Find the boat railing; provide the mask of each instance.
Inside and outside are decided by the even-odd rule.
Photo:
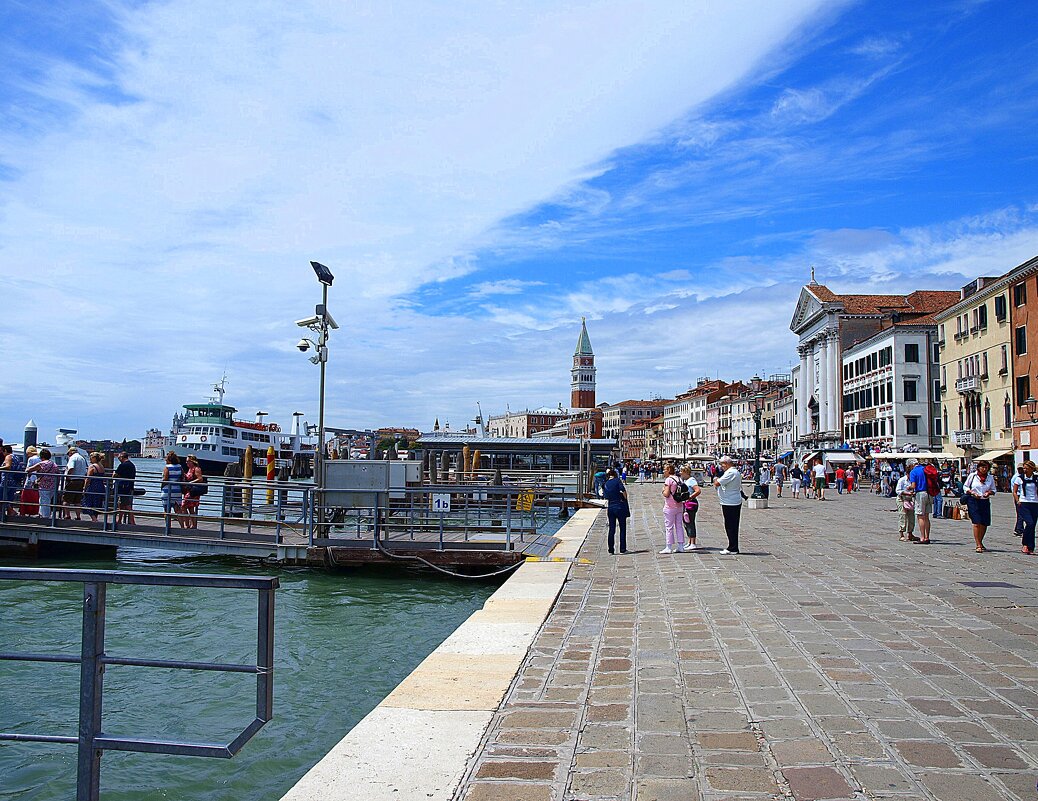
[[[141,475],[131,480],[110,475],[82,478],[59,473],[49,476],[55,487],[46,497],[39,486],[44,477],[37,475],[36,488],[41,498],[28,504],[24,486],[24,475],[14,477],[15,486],[5,485],[0,500],[0,523],[26,528],[40,527],[83,528],[105,532],[156,533],[185,536],[198,529],[198,534],[225,539],[240,537],[268,539],[277,545],[303,545],[311,540],[315,506],[315,486],[308,482],[267,480],[263,477],[242,478],[208,477],[203,484],[163,481],[159,475]],[[91,481],[99,483],[100,492],[86,492]],[[203,487],[205,493],[193,499],[191,492]]]
[[[151,573],[124,571],[90,571],[0,567],[0,581],[73,582],[83,584],[83,614],[79,653],[32,653],[0,652],[0,661],[76,664],[80,666],[79,722],[77,735],[40,734],[21,731],[0,732],[0,741],[70,744],[78,746],[76,801],[99,801],[101,759],[105,750],[231,759],[273,716],[274,626],[274,594],[279,585],[277,577],[256,577]],[[125,585],[241,589],[258,592],[256,664],[225,663],[209,661],[189,661],[109,655],[106,651],[105,630],[107,607],[107,589],[109,585]],[[152,737],[125,737],[106,734],[102,729],[102,717],[105,668],[110,665],[181,670],[254,674],[256,678],[255,718],[229,743],[177,741]],[[25,687],[23,697],[31,697],[31,688]]]

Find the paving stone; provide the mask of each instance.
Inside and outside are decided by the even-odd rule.
[[[1017,751],[1008,747],[976,745],[967,745],[962,748],[982,765],[988,768],[1007,769],[1024,769],[1030,766],[1020,755]]]
[[[794,797],[798,801],[815,801],[819,799],[835,799],[850,798],[855,792],[844,776],[833,768],[825,767],[811,767],[807,768],[786,768],[781,771],[789,785]]]
[[[774,776],[769,770],[762,768],[727,768],[707,767],[706,772],[706,778],[710,786],[714,789],[758,793],[775,793],[779,790]]]
[[[464,801],[553,801],[555,797],[553,791],[553,786],[548,784],[490,782],[478,782],[470,785],[464,794]]]
[[[749,751],[755,752],[759,750],[759,743],[757,737],[752,732],[702,732],[697,735],[697,740],[703,749],[710,750],[726,750]]]
[[[625,772],[611,769],[589,771],[579,770],[572,772],[570,788],[572,794],[579,797],[594,796],[606,796],[615,797],[626,793],[630,783]]]
[[[946,745],[936,742],[915,741],[895,742],[895,747],[905,760],[911,764],[922,767],[956,768],[961,766],[961,761],[953,749]]]
[[[979,777],[965,774],[953,773],[922,773],[918,778],[927,789],[940,801],[1004,801],[1005,797],[1001,791],[990,783]]]
[[[578,768],[628,768],[631,762],[631,757],[628,751],[613,750],[613,751],[598,750],[576,754],[572,764]]]
[[[640,779],[635,787],[634,801],[700,801],[701,797],[699,782],[693,779],[655,778]]]
[[[871,763],[851,764],[849,769],[865,792],[867,797],[871,798],[890,793],[906,793],[914,790],[915,786],[910,777],[905,775],[901,770],[890,765]]]
[[[691,777],[693,773],[691,759],[687,756],[668,754],[651,754],[639,753],[636,757],[635,767],[637,775],[649,777],[667,777],[678,778]]]
[[[476,774],[476,779],[513,779],[536,780],[548,780],[554,778],[555,768],[555,763],[532,761],[506,761],[488,760],[481,764]]]
[[[788,765],[816,765],[828,763],[833,761],[833,756],[821,741],[814,739],[798,739],[775,742],[771,743],[771,751],[780,767]]]

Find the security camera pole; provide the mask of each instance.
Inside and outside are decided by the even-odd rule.
[[[322,303],[316,307],[314,317],[297,322],[298,326],[310,329],[318,335],[317,343],[308,340],[304,342],[314,345],[315,355],[310,361],[320,366],[318,447],[315,453],[314,468],[314,477],[320,494],[317,521],[319,527],[324,521],[323,505],[325,428],[325,401],[326,367],[328,356],[327,345],[329,330],[339,328],[327,310],[328,290],[335,279],[327,266],[315,261],[310,261],[319,282],[322,284]],[[323,535],[323,529],[318,528],[319,534]]]

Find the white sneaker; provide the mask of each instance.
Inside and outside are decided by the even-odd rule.
[[[698,546],[696,543],[692,543],[685,546],[686,550],[691,551],[698,550]]]
[[[726,548],[722,549],[719,553],[722,555],[737,555],[737,552],[735,552],[731,551]]]
[[[658,552],[661,554],[669,554],[673,553],[673,552],[669,546]]]

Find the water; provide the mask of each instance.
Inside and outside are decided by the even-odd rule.
[[[281,586],[276,595],[275,718],[232,760],[107,752],[102,761],[103,801],[138,801],[142,798],[187,801],[241,801],[277,799],[493,592],[496,586],[486,582],[451,580],[427,573],[352,572],[336,574],[167,555],[124,548],[116,561],[38,562],[34,566],[280,576]],[[255,593],[249,591],[110,586],[108,592],[107,653],[115,655],[247,663],[255,660]],[[228,743],[254,716],[255,676],[109,666],[105,680],[104,731],[113,734]],[[82,585],[0,582],[0,651],[79,652]],[[75,735],[78,710],[78,666],[0,663],[0,731]],[[0,799],[47,801],[74,797],[76,746],[0,743]],[[371,743],[392,763],[393,743]]]

